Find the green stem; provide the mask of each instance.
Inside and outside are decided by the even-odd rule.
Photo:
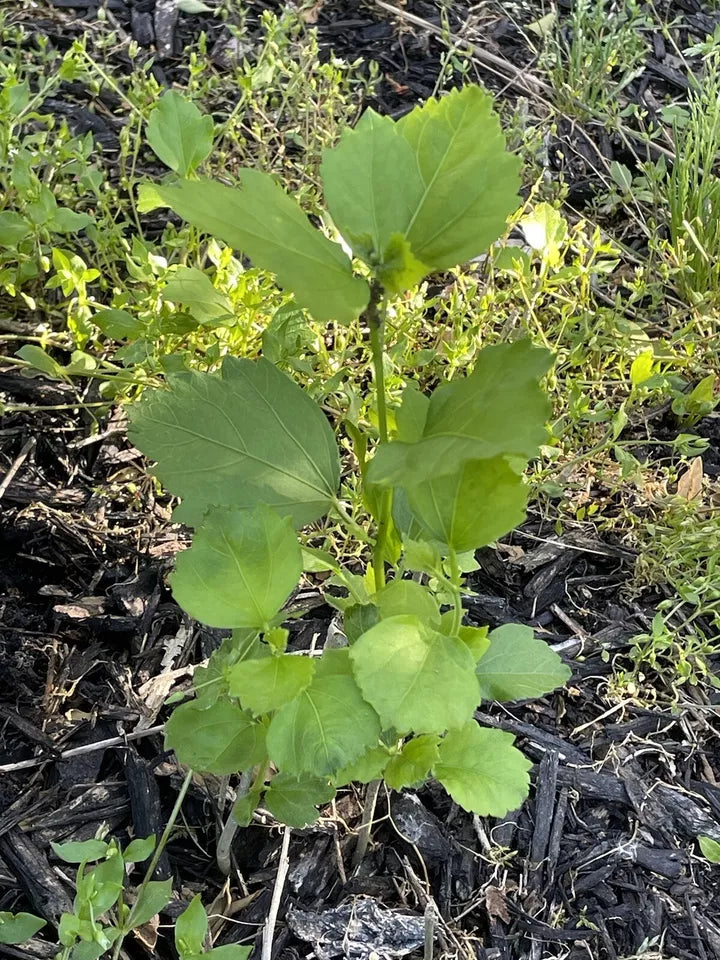
[[[123,927],[123,932],[115,942],[113,953],[113,960],[119,959],[125,934],[133,929],[133,916],[137,903],[141,902],[145,889],[150,881],[167,844],[193,777],[193,771],[189,768],[177,797],[164,831],[157,845],[138,892],[135,903]]]
[[[452,549],[449,555],[450,571],[449,583],[453,596],[453,615],[451,629],[451,636],[457,636],[462,622],[463,610],[460,589],[460,583],[461,577],[456,551]]]
[[[381,443],[388,443],[387,402],[383,358],[384,354],[385,303],[379,284],[375,283],[372,289],[370,302],[366,314],[370,335],[370,342],[375,386],[379,436]],[[385,586],[385,564],[387,540],[390,528],[392,505],[392,488],[383,489],[380,501],[377,520],[377,531],[373,555],[373,569],[376,592]]]

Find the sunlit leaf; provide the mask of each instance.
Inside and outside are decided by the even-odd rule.
[[[401,751],[392,758],[386,767],[384,777],[388,785],[393,789],[398,791],[422,782],[427,778],[430,770],[439,759],[438,742],[438,736],[425,734],[414,738],[404,744]]]
[[[326,512],[338,487],[340,469],[337,445],[331,427],[321,410],[301,388],[268,361],[225,358],[221,375],[205,373],[183,374],[173,378],[169,389],[148,391],[140,403],[130,407],[131,426],[129,432],[132,442],[157,463],[155,473],[170,491],[184,500],[175,517],[195,526],[211,505],[234,505],[246,508],[265,503],[283,514],[290,513],[297,527],[312,522]]]
[[[211,152],[213,139],[213,122],[210,116],[202,114],[195,104],[187,100],[176,91],[168,90],[160,98],[151,113],[146,132],[147,142],[162,162],[183,177],[195,171]]]
[[[216,289],[208,276],[197,268],[180,266],[174,271],[163,290],[163,298],[184,305],[198,322],[205,325],[211,325],[233,317],[233,308],[227,296]]]
[[[153,195],[195,226],[248,255],[255,266],[274,272],[280,286],[293,293],[298,305],[307,308],[316,320],[349,323],[361,313],[369,300],[369,288],[365,281],[353,275],[349,259],[340,246],[332,242],[313,226],[295,201],[282,190],[269,175],[257,170],[245,169],[239,175],[240,187],[229,187],[214,181],[184,181],[171,185],[155,186]]]

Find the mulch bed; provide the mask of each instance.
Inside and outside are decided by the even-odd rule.
[[[568,689],[539,702],[484,706],[479,721],[512,732],[534,762],[532,795],[522,809],[497,822],[467,815],[434,785],[402,795],[380,793],[371,849],[357,870],[350,863],[363,805],[363,792],[345,792],[315,827],[293,831],[273,956],[285,960],[306,956],[391,957],[422,950],[425,924],[434,924],[436,954],[482,960],[657,957],[696,960],[720,957],[720,872],[698,855],[695,839],[701,833],[720,841],[718,703],[689,688],[679,708],[645,708],[611,694],[614,654],[622,655],[630,636],[647,629],[657,598],[650,589],[639,601],[625,594],[635,556],[621,544],[556,532],[533,514],[525,526],[495,550],[482,550],[467,606],[470,620],[495,626],[512,621],[531,624],[574,668]],[[190,623],[174,603],[163,580],[185,535],[170,524],[167,501],[156,501],[137,452],[128,447],[118,411],[92,436],[89,413],[7,414],[0,430],[0,589],[0,909],[30,909],[53,921],[73,899],[48,843],[91,837],[103,822],[120,838],[161,832],[184,776],[162,744],[163,700],[190,678],[190,667],[216,648],[223,634]],[[230,802],[215,779],[198,777],[189,791],[180,825],[157,872],[175,878],[175,898],[162,922],[169,923],[195,891],[230,920],[218,924],[219,942],[256,942],[269,908],[283,833],[263,814],[236,838],[229,887],[214,864],[214,847]],[[396,116],[433,91],[445,46],[429,32],[400,21],[374,4],[347,1],[320,5],[316,22],[325,49],[378,60],[383,77],[376,106]],[[108,8],[120,27],[147,49],[159,47],[156,75],[168,84],[185,73],[181,49],[202,28],[219,44],[225,27],[203,15],[178,19],[161,2],[109,0]],[[477,40],[520,67],[530,63],[510,17],[477,17],[469,4],[453,3],[449,26],[460,33],[475,15]],[[61,48],[97,18],[97,3],[57,0],[33,12],[38,26]],[[0,389],[11,402],[54,404],[73,402],[74,388],[4,372]],[[301,597],[308,613],[291,625],[297,649],[325,634],[332,613],[311,584]],[[640,98],[650,85],[682,85],[658,49],[631,94]],[[710,30],[715,16],[688,2],[674,8],[689,31]],[[162,927],[156,943],[128,942],[129,957],[174,957]],[[56,948],[38,938],[20,949],[0,945],[0,957],[52,957]],[[439,26],[436,5],[418,0],[403,9]],[[259,10],[283,5],[255,2],[248,23],[252,31]],[[580,183],[591,180],[590,165],[575,176]],[[613,152],[613,141],[605,133],[602,150]],[[599,132],[584,131],[576,146]]]

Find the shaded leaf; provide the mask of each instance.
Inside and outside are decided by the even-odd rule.
[[[219,507],[209,510],[196,532],[191,547],[178,555],[175,570],[170,579],[173,595],[182,608],[197,620],[218,628],[266,628],[281,608],[296,585],[302,573],[301,552],[290,518],[278,516],[271,508],[260,505],[248,511],[235,507]]]
[[[368,468],[369,482],[388,485],[402,485],[410,476],[418,483],[456,472],[468,460],[487,460],[499,457],[530,459],[547,438],[545,422],[549,412],[549,401],[537,381],[549,366],[550,356],[547,351],[533,347],[527,340],[489,346],[480,352],[472,375],[440,385],[430,398],[421,438],[411,443],[400,440],[381,445]]]
[[[376,713],[364,700],[352,673],[347,650],[326,650],[317,666],[312,683],[298,698],[280,709],[273,718],[268,729],[267,741],[268,755],[281,771],[299,776],[307,773],[323,776],[330,774],[359,757],[372,745],[376,743],[380,733],[380,725]]]
[[[350,649],[349,653],[357,680],[363,695],[379,714],[383,728],[394,728],[401,734],[409,732],[442,733],[447,729],[461,725],[471,716],[479,701],[479,689],[474,673],[474,661],[467,646],[456,638],[444,636],[415,616],[403,615],[382,620],[363,635]]]
[[[406,742],[399,753],[392,757],[385,770],[384,778],[391,788],[398,791],[422,782],[426,779],[431,769],[439,759],[438,742],[438,737],[431,735],[421,735]]]
[[[22,912],[15,914],[8,912],[0,911],[0,944],[20,944],[28,940],[36,934],[45,924],[44,920],[31,914]]]
[[[109,847],[107,842],[97,839],[90,839],[85,841],[72,841],[60,844],[51,841],[51,846],[56,855],[66,863],[77,864],[99,860],[107,855]]]
[[[213,137],[213,122],[211,117],[202,114],[195,104],[188,101],[176,91],[168,90],[162,96],[152,111],[146,130],[147,142],[162,162],[183,177],[195,171],[211,152]]]
[[[563,685],[569,679],[571,672],[558,655],[543,641],[535,638],[532,628],[516,624],[506,624],[489,633],[489,646],[486,653],[480,658],[476,671],[479,681],[482,700],[509,701],[539,697]]]
[[[167,749],[173,749],[181,762],[196,770],[210,772],[221,775],[248,769],[263,760],[265,754],[264,741],[264,727],[256,722],[236,704],[226,700],[219,700],[205,709],[195,702],[186,703],[175,709],[165,726],[165,741]]]
[[[140,927],[149,922],[168,904],[173,894],[173,882],[172,878],[160,881],[150,881],[141,892],[132,909],[131,918],[133,928]]]
[[[155,835],[151,835],[145,838],[137,838],[130,842],[123,852],[123,858],[126,863],[137,863],[145,861],[153,852],[157,841]]]
[[[178,917],[175,923],[174,938],[176,948],[182,960],[187,957],[200,954],[204,947],[204,942],[208,927],[207,915],[200,896],[196,895],[185,909]]]
[[[706,858],[708,860],[713,863],[720,863],[720,843],[707,836],[699,836],[698,839],[701,851]],[[0,934],[2,929],[0,926]]]
[[[229,690],[231,695],[239,698],[243,706],[255,714],[267,713],[280,707],[292,700],[308,687],[312,679],[315,667],[314,661],[310,657],[288,654],[283,654],[260,660],[245,660],[230,668],[228,672]]]
[[[194,318],[201,324],[211,325],[235,316],[233,307],[228,297],[215,288],[210,278],[200,270],[192,267],[179,266],[170,277],[162,292],[163,298],[186,306]]]
[[[285,773],[279,773],[273,779],[265,796],[264,805],[277,820],[288,825],[301,828],[315,821],[318,817],[317,807],[327,803],[335,796],[335,790],[326,779],[306,776],[298,778]]]
[[[527,488],[522,479],[502,457],[487,460],[469,460],[458,471],[418,484],[404,486],[406,508],[426,537],[437,542],[447,549],[463,552],[485,546],[511,530],[524,521],[527,496]],[[396,517],[396,522],[402,531],[402,518]]]
[[[353,782],[368,783],[381,777],[390,757],[388,749],[380,744],[372,747],[361,756],[351,763],[337,771],[333,776],[333,782],[338,786]]]

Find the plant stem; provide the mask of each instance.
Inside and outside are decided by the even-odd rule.
[[[226,876],[230,875],[231,861],[231,851],[232,843],[239,826],[235,818],[233,805],[222,830],[216,849],[216,860],[219,870]],[[236,793],[236,801],[247,795],[254,784],[254,780],[256,773],[256,768],[251,768],[241,774]],[[261,770],[264,779],[266,766],[262,765]]]
[[[366,791],[365,805],[363,811],[361,823],[358,833],[357,842],[352,861],[353,868],[356,868],[363,860],[368,847],[377,800],[382,782],[382,779],[376,779],[369,784]]]
[[[385,302],[382,298],[381,286],[375,282],[371,290],[371,296],[366,315],[370,336],[370,342],[375,386],[379,436],[381,443],[386,443],[388,439],[387,412],[387,402],[383,359],[384,353]],[[385,586],[385,563],[387,539],[390,527],[392,506],[392,488],[383,488],[380,500],[377,521],[377,531],[373,553],[373,569],[376,591]]]
[[[452,549],[449,555],[450,571],[449,581],[453,596],[453,616],[451,630],[451,636],[457,636],[462,622],[463,610],[460,589],[460,581],[461,577],[459,567],[456,551]]]
[[[126,933],[133,929],[133,916],[137,903],[141,902],[145,890],[151,879],[168,841],[180,811],[192,779],[193,771],[189,768],[177,797],[166,826],[157,845],[138,892],[135,903],[123,927],[123,933],[116,939],[113,954],[113,960],[117,960],[120,956],[124,939]]]

